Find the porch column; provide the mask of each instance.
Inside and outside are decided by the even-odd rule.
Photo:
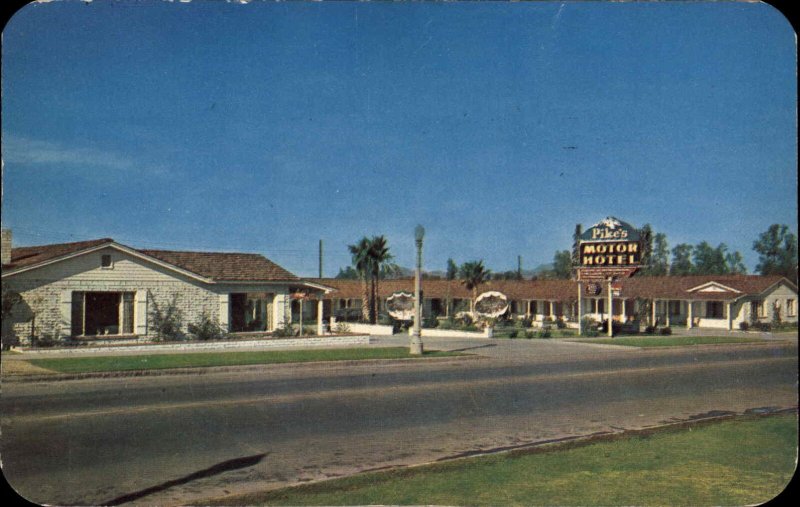
[[[687,323],[686,325],[687,329],[691,329],[693,326],[693,318],[692,314],[693,306],[693,301],[689,300],[688,302],[687,300]]]
[[[323,321],[323,300],[321,295],[317,303],[317,335],[322,336],[324,332]]]
[[[657,299],[653,299],[652,302],[652,316],[651,325],[655,327],[657,325],[656,316]]]
[[[527,300],[526,305],[526,317],[530,318],[531,314],[531,300]]]
[[[726,304],[727,316],[727,328],[730,332],[731,331],[733,327],[732,322],[733,321],[732,316],[732,306],[731,302],[727,302]]]
[[[626,299],[622,297],[621,302],[621,322],[625,323],[626,321],[627,323],[626,306]]]
[[[666,303],[665,313],[666,325],[668,328],[670,325],[670,320],[669,299]]]
[[[275,293],[273,301],[273,314],[272,329],[269,330],[274,330],[280,327],[283,327],[287,319],[287,305],[289,302],[288,294],[284,293]]]
[[[556,319],[555,312],[555,302],[551,300],[550,302],[549,300],[550,312],[550,316],[553,321],[557,320]]]

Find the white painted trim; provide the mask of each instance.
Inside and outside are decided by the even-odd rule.
[[[702,291],[702,289],[707,287],[714,286],[718,287],[730,292],[741,293],[741,291],[731,287],[727,286],[715,281],[710,281],[693,288],[688,289],[687,292]]]

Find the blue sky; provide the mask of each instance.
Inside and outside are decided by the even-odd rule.
[[[460,263],[481,258],[494,271],[515,269],[519,254],[526,269],[552,260],[554,251],[569,248],[575,223],[588,227],[608,215],[667,234],[670,245],[706,241],[741,251],[750,270],[758,263],[751,242],[772,223],[784,223],[797,232],[795,33],[780,13],[768,5],[748,3],[505,3],[161,2],[65,1],[29,5],[17,13],[3,30],[2,117],[4,177],[3,226],[13,229],[16,244],[26,245],[110,237],[134,247],[260,252],[301,276],[316,276],[318,239],[325,242],[325,275],[332,276],[350,261],[346,246],[365,235],[385,234],[399,265],[414,265],[413,229],[418,222],[426,228],[425,268],[444,269],[448,256]]]

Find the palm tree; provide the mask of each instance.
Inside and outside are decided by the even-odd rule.
[[[486,270],[481,259],[480,261],[472,261],[463,263],[459,270],[459,277],[462,283],[467,289],[472,291],[472,297],[470,307],[474,319],[475,313],[475,304],[478,294],[478,287],[490,278],[490,270]]]
[[[367,280],[371,273],[370,264],[370,253],[371,243],[369,239],[365,236],[354,245],[347,245],[352,257],[352,263],[362,282],[362,319],[367,322],[371,322],[371,306],[367,303],[370,300]]]
[[[388,266],[393,257],[389,252],[386,238],[382,235],[373,237],[370,242],[369,254],[368,254],[370,262],[372,289],[370,302],[371,322],[376,324],[378,315],[379,289],[379,280],[382,269]]]

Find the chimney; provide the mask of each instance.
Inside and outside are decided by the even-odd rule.
[[[0,250],[1,264],[4,265],[11,263],[12,236],[12,231],[9,229],[2,229],[0,232]]]

